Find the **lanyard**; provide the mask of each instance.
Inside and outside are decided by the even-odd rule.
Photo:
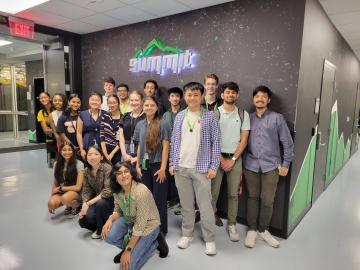
[[[193,132],[195,125],[198,120],[202,118],[203,112],[203,110],[202,107],[198,113],[198,118],[196,119],[191,123],[189,118],[188,115],[188,108],[185,113],[185,118],[190,132]]]
[[[209,110],[208,107],[209,105],[207,101],[205,100],[206,109]],[[217,109],[217,99],[215,102],[214,111]]]
[[[122,197],[121,208],[124,215],[125,222],[128,224],[130,224],[130,218],[131,202],[131,193],[129,193],[128,196],[128,211],[126,212],[125,198],[125,194],[124,193]]]

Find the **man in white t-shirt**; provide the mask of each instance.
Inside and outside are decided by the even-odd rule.
[[[221,148],[220,165],[216,176],[212,182],[212,202],[215,215],[216,224],[222,226],[220,218],[216,216],[216,206],[224,173],[226,174],[227,186],[227,212],[228,220],[227,229],[231,241],[240,241],[240,236],[236,229],[238,208],[238,195],[242,171],[242,160],[241,156],[246,147],[250,129],[250,122],[249,115],[246,111],[239,108],[235,105],[235,103],[239,96],[239,86],[234,82],[227,82],[222,85],[221,90],[221,97],[223,100],[223,104],[215,111],[215,115],[218,119],[221,133]]]

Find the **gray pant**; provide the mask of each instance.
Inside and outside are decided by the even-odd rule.
[[[242,159],[240,158],[236,160],[232,170],[228,172],[225,172],[226,176],[227,184],[227,190],[228,208],[227,212],[228,218],[228,225],[232,225],[236,224],[236,220],[238,211],[238,196],[240,181],[242,170]],[[216,177],[212,180],[211,184],[212,200],[212,204],[215,214],[217,210],[216,206],[218,199],[222,180],[224,172],[219,166]]]
[[[273,211],[273,204],[279,178],[278,169],[264,173],[260,172],[256,173],[245,169],[244,173],[246,178],[246,182],[248,191],[247,210],[247,220],[250,230],[259,230],[260,233],[268,229],[271,219]]]
[[[195,197],[200,211],[201,219],[201,226],[203,237],[205,242],[213,242],[215,239],[215,220],[212,206],[211,185],[211,180],[207,179],[207,175],[195,172],[195,169],[184,168],[180,167],[178,171],[175,172],[175,180],[179,195],[180,201],[182,208],[182,235],[188,237],[192,237],[195,223]]]

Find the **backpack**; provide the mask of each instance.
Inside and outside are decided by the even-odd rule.
[[[242,109],[238,108],[238,114],[240,118],[241,122],[240,131],[242,128],[242,127],[244,120],[244,109]],[[213,111],[215,116],[218,121],[220,120],[221,113],[220,112],[218,109],[217,107],[217,109]]]

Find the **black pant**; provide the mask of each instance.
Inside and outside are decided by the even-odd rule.
[[[117,151],[111,161],[111,162],[114,166],[116,163],[121,161],[121,151],[119,151],[121,150]],[[106,148],[109,155],[110,154],[116,146],[112,146],[108,144],[106,144]]]
[[[81,219],[79,219],[79,223],[80,227],[85,228],[91,231],[96,231],[98,235],[100,235],[102,230],[103,225],[104,225],[108,218],[113,212],[114,208],[114,204],[113,197],[112,197],[105,199],[101,199],[94,204],[90,206],[85,216]]]
[[[168,201],[174,203],[174,202],[178,203],[179,202],[179,198],[178,191],[175,184],[175,180],[174,176],[171,176],[168,172],[168,168],[167,171],[167,180],[169,181],[168,188],[168,193],[167,197]]]
[[[161,163],[151,163],[147,170],[142,170],[142,180],[143,182],[153,194],[153,196],[159,212],[161,222],[160,229],[162,233],[167,234],[168,230],[167,219],[167,193],[169,184],[167,179],[162,183],[156,181],[156,176],[153,175],[160,169]]]

